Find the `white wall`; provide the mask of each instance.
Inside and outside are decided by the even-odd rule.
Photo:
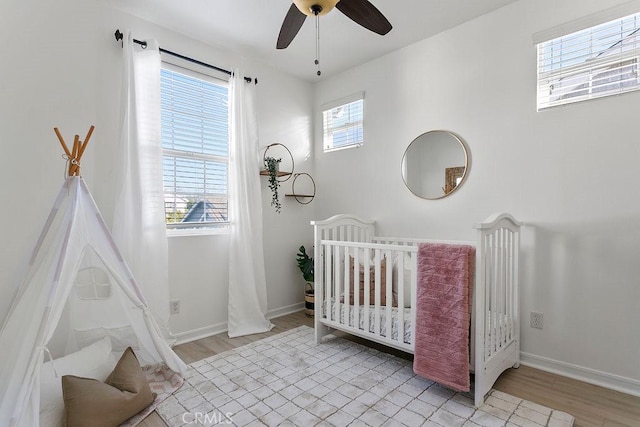
[[[357,91],[366,90],[365,119],[365,143],[362,148],[322,154],[320,143],[316,145],[316,172],[320,190],[317,206],[318,218],[346,211],[375,219],[382,234],[421,237],[474,239],[472,224],[497,211],[508,211],[529,225],[524,232],[522,267],[522,349],[527,362],[580,375],[640,394],[640,262],[640,188],[637,184],[638,145],[640,92],[536,112],[536,53],[531,34],[620,3],[615,0],[521,1],[317,84],[315,106]],[[464,185],[449,197],[438,201],[419,200],[404,187],[400,173],[401,159],[407,145],[422,132],[437,129],[451,130],[464,139],[470,150],[470,172]],[[544,330],[529,328],[529,311],[544,313]]]
[[[2,56],[5,61],[0,69],[0,193],[5,205],[0,214],[2,224],[0,252],[0,320],[4,319],[22,274],[23,266],[63,181],[62,151],[52,130],[56,125],[69,141],[76,132],[84,136],[90,124],[96,124],[96,129],[83,164],[83,173],[107,222],[111,223],[114,192],[113,166],[117,155],[121,62],[121,50],[113,37],[115,29],[131,28],[137,38],[155,37],[162,47],[227,68],[240,66],[247,75],[258,77],[257,96],[260,146],[279,141],[289,146],[295,155],[297,171],[313,172],[308,157],[310,151],[311,129],[312,88],[309,84],[216,47],[212,47],[109,8],[104,3],[69,0],[64,2],[8,0],[4,2],[0,19],[0,34],[3,38]],[[224,328],[227,316],[228,235],[199,237],[172,237],[169,241],[170,298],[181,300],[181,313],[171,317],[170,326],[174,332],[183,334],[195,330],[208,331]],[[264,202],[264,232],[269,312],[275,313],[302,304],[304,282],[295,264],[295,253],[300,244],[308,244],[313,240],[309,221],[313,216],[314,203],[304,207],[291,200],[283,200],[282,214],[273,214],[265,178],[263,184]],[[287,183],[282,186],[282,193],[289,189]]]
[[[80,9],[70,17],[53,2],[21,2],[16,0],[3,2],[0,23],[3,65],[0,70],[0,196],[4,206],[0,211],[0,220],[2,224],[0,252],[0,318],[4,319],[21,274],[29,249],[33,246],[58,190],[62,183],[64,162],[61,158],[62,151],[53,132],[54,125],[60,127],[67,140],[72,140],[75,133],[85,134],[90,124],[96,123],[96,53],[92,46],[96,39],[94,32],[90,29],[92,20],[86,8]],[[95,158],[93,150],[89,150],[84,164],[92,165]],[[93,143],[104,143],[103,135],[96,133]],[[93,172],[90,166],[86,171],[87,180],[92,182]]]

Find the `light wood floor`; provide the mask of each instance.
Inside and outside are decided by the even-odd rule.
[[[575,427],[603,426],[610,427],[619,426],[640,427],[640,398],[617,392],[525,366],[515,369],[511,369],[502,374],[494,386],[497,390],[552,408],[568,412],[576,418]],[[313,327],[313,320],[305,316],[303,311],[271,320],[277,326],[267,333],[231,339],[226,334],[221,334],[178,346],[173,349],[188,364],[202,359],[302,325]],[[161,418],[154,412],[142,422],[141,427],[161,427],[166,425]],[[408,354],[394,351],[390,352],[404,358],[411,358]],[[369,341],[351,338],[366,345],[373,346]],[[389,351],[387,348],[382,346],[374,346],[379,349]]]

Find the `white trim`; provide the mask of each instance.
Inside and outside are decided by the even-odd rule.
[[[267,311],[266,318],[271,319],[279,317],[297,312],[304,310],[305,306],[304,302],[294,304],[275,309]]]
[[[361,143],[356,143],[358,144],[353,144],[342,146],[336,148],[324,149],[324,153],[330,153],[344,150],[354,148],[360,148],[365,144]]]
[[[228,331],[228,323],[226,322],[215,324],[179,333],[174,333],[176,340],[174,346],[183,344],[226,332]],[[298,312],[303,310],[305,306],[304,302],[302,302],[267,311],[266,319],[271,319]]]
[[[205,338],[225,332],[228,330],[228,326],[227,322],[223,322],[216,324],[207,326],[179,333],[174,333],[176,340],[176,344],[174,345],[179,345]]]
[[[229,85],[230,76],[225,73],[184,60],[168,54],[161,54],[161,67],[174,72],[188,75],[193,78],[201,80],[205,80],[221,86],[228,87]]]
[[[365,91],[361,91],[356,93],[331,101],[321,105],[321,109],[323,112],[334,108],[360,100],[364,100],[365,96]]]
[[[187,228],[181,229],[179,228],[167,229],[166,232],[168,238],[178,237],[193,236],[225,235],[230,235],[230,226],[219,226],[217,225],[215,226],[199,228]],[[199,223],[193,223],[195,227]]]
[[[538,369],[606,388],[635,396],[640,397],[640,381],[633,379],[568,363],[524,352],[520,353],[521,364]]]
[[[620,18],[640,12],[640,0],[633,0],[611,8],[588,15],[562,24],[536,33],[532,36],[534,45],[535,45],[591,27],[602,24],[606,22]]]

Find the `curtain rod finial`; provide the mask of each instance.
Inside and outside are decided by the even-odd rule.
[[[116,40],[119,41],[123,39],[123,33],[118,29],[117,28],[114,34]]]

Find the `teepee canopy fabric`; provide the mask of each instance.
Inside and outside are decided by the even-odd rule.
[[[27,275],[19,290],[0,333],[0,425],[5,426],[39,426],[40,368],[44,360],[68,355],[107,336],[122,349],[132,346],[142,365],[164,362],[173,371],[184,374],[187,367],[163,340],[159,329],[134,278],[118,250],[82,177],[73,176],[67,178],[58,196],[29,262]]]

